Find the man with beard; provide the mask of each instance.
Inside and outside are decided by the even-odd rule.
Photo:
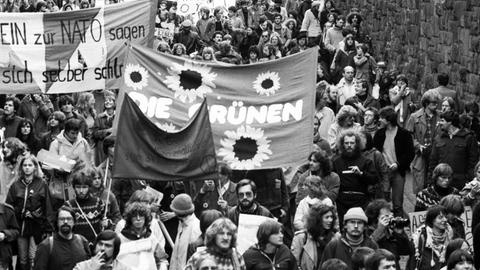
[[[352,256],[354,250],[360,247],[368,247],[376,250],[379,246],[365,234],[368,221],[368,219],[361,207],[353,207],[348,210],[344,216],[344,229],[341,237],[332,239],[326,246],[323,253],[320,265],[327,260],[333,258],[337,258],[343,261],[352,269]]]
[[[4,202],[8,192],[9,188],[13,181],[17,179],[18,167],[19,162],[18,162],[23,155],[26,150],[26,146],[18,138],[10,137],[1,143],[3,159],[0,164],[0,202]]]
[[[58,270],[72,270],[77,263],[88,259],[90,255],[90,251],[88,241],[83,236],[73,233],[73,227],[75,224],[75,213],[71,208],[63,206],[59,210],[57,214],[55,223],[56,231],[54,235],[47,238],[40,243],[37,249],[34,266],[33,270],[49,270],[53,269]]]
[[[65,202],[65,206],[69,207],[74,211],[76,218],[75,231],[85,237],[89,242],[93,242],[98,234],[102,231],[102,229],[108,226],[109,222],[104,216],[105,210],[105,204],[101,199],[95,196],[91,195],[90,190],[93,179],[96,175],[96,172],[89,167],[73,173],[72,178],[72,182],[75,192],[75,198]]]
[[[448,111],[441,114],[439,123],[441,130],[441,134],[438,134],[432,145],[432,153],[430,157],[429,168],[429,175],[431,176],[434,169],[439,163],[446,163],[451,166],[453,171],[452,182],[452,186],[460,190],[461,190],[466,182],[473,178],[473,173],[475,165],[478,159],[478,147],[475,135],[468,131],[459,127],[459,117],[457,113],[453,111]]]
[[[340,151],[340,155],[333,159],[333,171],[339,175],[340,179],[340,188],[337,200],[337,207],[339,219],[341,219],[348,209],[355,207],[365,207],[368,202],[368,185],[373,185],[376,183],[377,179],[374,165],[372,161],[361,154],[362,142],[360,135],[358,132],[351,130],[346,130],[339,138],[337,144]],[[341,225],[342,220],[339,220]]]
[[[126,270],[130,269],[119,261],[117,260],[117,256],[120,250],[121,240],[119,236],[115,232],[110,230],[107,230],[100,233],[97,237],[95,241],[94,250],[95,255],[88,260],[79,263],[75,266],[74,270],[105,270],[109,269],[114,270]]]
[[[243,179],[237,183],[236,191],[238,200],[238,205],[228,210],[227,216],[234,224],[238,226],[239,216],[241,214],[246,214],[264,216],[273,218],[273,216],[268,209],[261,205],[256,201],[256,184],[252,181],[248,179]]]
[[[235,249],[237,237],[237,228],[229,218],[219,218],[210,225],[206,231],[205,236],[205,243],[206,249],[200,249],[190,257],[185,268],[187,270],[197,269],[195,266],[206,257],[212,257],[216,264],[217,264],[218,270],[240,270],[245,269],[245,263],[241,254]]]
[[[392,107],[386,107],[379,111],[379,126],[380,128],[376,133],[373,141],[374,147],[382,153],[389,169],[389,185],[384,187],[385,195],[387,199],[391,196],[387,193],[391,190],[393,206],[393,211],[395,216],[403,216],[403,201],[405,181],[405,175],[415,154],[414,149],[412,136],[408,131],[398,126],[397,119],[397,114]]]
[[[4,106],[3,115],[0,116],[0,129],[3,129],[3,138],[15,137],[20,123],[24,119],[16,115],[20,105],[20,100],[15,97],[7,97]]]

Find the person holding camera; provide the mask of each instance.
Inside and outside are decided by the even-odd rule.
[[[409,239],[403,228],[410,226],[409,225],[409,220],[401,217],[394,217],[392,211],[390,203],[383,199],[376,199],[368,204],[366,208],[365,213],[368,218],[368,222],[367,235],[378,244],[379,248],[385,249],[391,252],[395,255],[395,262],[397,266],[399,270],[399,262],[400,256],[414,256],[414,251],[413,244]]]

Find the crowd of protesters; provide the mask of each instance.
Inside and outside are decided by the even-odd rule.
[[[338,10],[333,0],[316,1],[304,0],[238,0],[234,6],[217,8],[199,7],[198,16],[179,16],[175,2],[160,1],[155,24],[157,28],[171,30],[171,34],[158,36],[155,45],[158,51],[201,61],[234,64],[250,64],[282,58],[312,47],[319,50],[314,120],[313,149],[302,166],[246,171],[232,170],[227,164],[218,163],[218,180],[164,182],[110,179],[115,141],[122,137],[111,133],[115,111],[116,91],[104,90],[74,94],[52,95],[1,95],[0,100],[1,155],[0,170],[0,269],[103,269],[221,270],[225,269],[301,269],[305,270],[378,269],[469,269],[480,268],[480,167],[478,146],[480,138],[480,108],[477,102],[463,100],[457,92],[449,88],[448,74],[438,74],[438,87],[427,91],[411,88],[406,76],[387,69],[389,59],[376,59],[369,36],[362,27],[363,16],[358,9]],[[0,3],[0,12],[48,12],[87,8],[96,4],[87,0],[58,3],[54,1],[7,0]],[[258,241],[242,254],[236,249],[240,213],[275,218],[261,224],[256,235]],[[404,198],[407,193],[416,193],[414,211],[426,211],[424,225],[411,232]],[[466,241],[465,221],[461,217],[468,205],[473,209],[472,227],[473,247]],[[45,150],[74,167],[52,166],[39,160],[45,161]],[[164,193],[161,201],[151,192],[152,188]]]

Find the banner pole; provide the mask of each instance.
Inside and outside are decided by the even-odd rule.
[[[104,218],[107,218],[108,207],[109,203],[109,198],[111,190],[112,180],[110,180],[110,182],[108,184],[107,196],[105,204],[105,211]],[[109,164],[109,157],[107,157],[105,170],[104,173],[104,186],[106,183],[108,174]]]
[[[174,244],[174,243],[169,234],[163,222],[159,219],[158,218],[159,225],[163,233],[165,238],[168,243],[172,248],[173,250]]]

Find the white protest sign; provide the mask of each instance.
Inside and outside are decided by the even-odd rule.
[[[471,207],[467,206],[464,212],[461,216],[461,218],[464,222],[464,227],[466,236],[465,238],[468,243],[469,243],[471,247],[473,244],[472,225],[472,211]],[[425,221],[426,211],[419,211],[421,212],[417,212],[409,213],[410,225],[412,233],[416,232],[416,231],[420,226],[424,224]]]
[[[257,239],[256,235],[259,227],[264,221],[271,220],[275,220],[268,217],[255,215],[241,214],[239,216],[238,230],[237,245],[237,249],[240,254],[242,254],[251,246],[257,243]]]

